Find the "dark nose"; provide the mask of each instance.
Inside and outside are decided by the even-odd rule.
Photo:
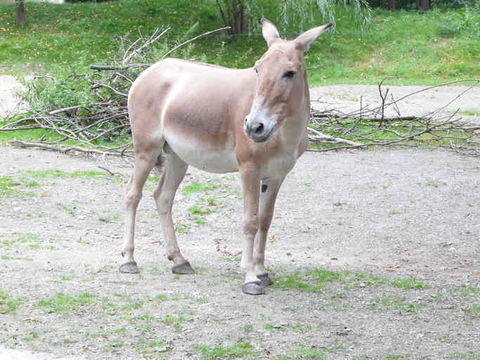
[[[246,127],[247,133],[251,135],[260,135],[262,134],[264,130],[264,126],[263,123],[259,122],[252,122],[251,124],[247,124]]]

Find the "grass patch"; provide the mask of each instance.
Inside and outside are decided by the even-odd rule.
[[[293,349],[286,355],[282,355],[277,358],[280,360],[320,360],[325,359],[327,355],[326,351],[314,348],[298,347]]]
[[[462,286],[458,286],[453,289],[453,291],[454,295],[462,297],[467,297],[476,295],[480,293],[480,288],[479,288],[475,286],[468,285],[464,285]]]
[[[91,294],[87,293],[81,293],[83,294],[75,295],[58,294],[50,299],[41,300],[37,303],[48,313],[65,313],[76,310],[82,306],[90,305],[94,302],[95,296]]]
[[[20,298],[13,297],[8,293],[0,288],[0,314],[5,314],[13,312],[23,303],[23,300]]]
[[[187,233],[190,228],[191,227],[187,224],[182,222],[176,222],[175,227],[175,231],[178,233]]]
[[[206,192],[217,189],[221,186],[217,183],[210,182],[206,183],[195,182],[190,184],[183,187],[181,192],[185,195],[189,195],[197,193]]]
[[[388,311],[395,310],[413,313],[417,312],[423,305],[419,304],[405,303],[405,296],[395,295],[390,295],[392,296],[387,296],[373,299],[372,303],[370,305],[372,309],[377,310]]]
[[[188,319],[182,316],[175,316],[167,315],[162,319],[162,323],[169,325],[174,325],[181,324],[188,321]]]
[[[193,350],[201,354],[201,360],[233,359],[256,358],[260,355],[254,348],[251,344],[241,341],[239,341],[232,345],[220,345],[211,347],[204,345],[194,345]]]
[[[341,282],[343,277],[341,272],[337,272],[320,269],[314,269],[312,270],[308,270],[301,272],[299,271],[292,274],[274,278],[274,287],[285,289],[294,289],[307,292],[317,292],[322,291],[327,283],[332,282]]]
[[[480,318],[480,304],[474,304],[465,309],[466,314],[473,318]]]
[[[33,331],[29,331],[22,339],[22,340],[27,341],[33,341],[39,338],[39,334],[37,332]]]
[[[48,170],[42,170],[36,171],[32,170],[24,171],[25,175],[35,179],[58,178],[89,178],[102,177],[108,175],[104,172],[91,170],[81,171],[75,171],[69,172],[61,170],[50,169]]]
[[[450,355],[449,358],[453,359],[464,360],[480,360],[480,353],[466,352],[458,352],[460,353],[455,353]]]
[[[427,289],[431,287],[415,278],[394,278],[392,279],[364,273],[356,273],[349,271],[332,271],[315,268],[301,271],[297,271],[291,274],[275,277],[273,286],[277,288],[288,289],[293,289],[306,292],[319,292],[323,290],[328,283],[338,283],[343,284],[346,289],[356,289],[360,287],[387,285],[407,290],[418,289]]]
[[[207,221],[206,216],[216,212],[220,207],[224,206],[213,194],[214,191],[220,188],[220,183],[212,182],[204,183],[196,182],[185,186],[182,190],[183,194],[187,196],[191,196],[199,194],[193,205],[188,208],[189,217],[195,224],[205,224]],[[184,229],[180,226],[180,230],[188,231],[188,228]]]
[[[116,214],[118,215],[100,216],[99,219],[100,221],[108,223],[114,223],[121,222],[123,218],[121,217],[123,216]]]
[[[40,185],[36,182],[31,180],[20,178],[22,179],[18,179],[11,176],[4,176],[0,178],[0,197],[25,196],[35,196],[35,193],[31,192],[26,192],[25,189],[26,187],[30,188]]]
[[[476,111],[467,110],[463,111],[458,112],[459,115],[470,116],[476,116],[476,117],[480,116],[480,112]]]
[[[11,260],[28,261],[33,261],[33,259],[24,257],[10,256],[6,255],[2,255],[0,258],[2,260]]]
[[[200,204],[196,204],[186,210],[192,214],[197,215],[208,215],[214,212],[214,209],[205,207]]]
[[[54,246],[47,245],[43,245],[40,240],[36,235],[32,234],[23,234],[16,237],[9,239],[0,240],[0,247],[7,248],[14,248],[35,249],[55,249]]]

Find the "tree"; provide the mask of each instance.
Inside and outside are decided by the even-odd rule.
[[[418,9],[423,10],[429,10],[431,6],[431,0],[416,0],[417,5]]]
[[[24,26],[26,22],[26,13],[24,0],[15,0],[15,4],[16,4],[15,8],[16,24],[20,26]]]
[[[227,31],[231,34],[237,34],[246,33],[248,30],[248,17],[247,12],[246,1],[242,0],[216,0],[217,7],[220,13],[222,20],[225,25],[231,28]]]
[[[370,14],[370,9],[366,0],[284,0],[272,2],[274,8],[280,9],[281,13],[281,20],[283,24],[279,24],[280,27],[287,27],[289,23],[295,23],[301,28],[314,19],[314,14],[319,12],[325,17],[332,21],[334,20],[335,10],[336,5],[340,3],[349,8],[353,13],[355,17],[363,22],[369,18]],[[230,26],[229,33],[233,35],[245,33],[255,24],[252,19],[259,20],[264,14],[266,1],[248,0],[216,0],[217,7],[222,20],[226,26]]]

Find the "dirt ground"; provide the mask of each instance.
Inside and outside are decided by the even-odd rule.
[[[211,175],[191,168],[176,199],[174,211],[182,250],[196,269],[197,275],[174,276],[164,255],[163,239],[151,195],[156,179],[149,180],[138,217],[136,257],[142,272],[138,275],[120,274],[117,270],[122,261],[120,254],[123,230],[123,187],[131,167],[129,161],[79,158],[48,152],[0,147],[0,265],[0,359],[21,359],[179,359],[254,358],[265,359],[480,359],[480,164],[477,158],[463,157],[451,152],[419,150],[386,150],[305,154],[287,179],[281,191],[267,247],[267,263],[276,284],[260,297],[241,294],[242,276],[237,272],[241,242],[241,199],[238,175]],[[114,177],[99,167],[110,169]]]

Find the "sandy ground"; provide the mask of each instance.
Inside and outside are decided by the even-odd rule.
[[[278,285],[289,279],[305,281],[301,272],[347,271],[354,279],[328,282],[316,292],[302,291],[302,287],[269,288],[265,296],[254,297],[241,294],[242,277],[238,272],[238,257],[241,247],[241,201],[237,175],[211,175],[191,168],[183,186],[195,183],[214,184],[211,190],[188,195],[180,191],[175,206],[175,218],[181,229],[178,242],[198,273],[192,277],[171,275],[169,262],[164,256],[162,236],[151,196],[144,196],[139,215],[136,257],[141,269],[141,275],[118,274],[123,226],[123,184],[130,170],[128,162],[76,158],[48,152],[4,148],[0,150],[0,176],[9,176],[22,184],[14,188],[20,192],[0,199],[0,254],[1,288],[18,307],[0,316],[0,338],[4,348],[39,352],[61,357],[80,356],[86,359],[191,358],[225,357],[235,346],[243,348],[245,357],[268,359],[320,358],[320,352],[327,359],[470,359],[480,357],[480,194],[478,190],[480,175],[478,159],[463,157],[450,152],[413,150],[364,151],[321,154],[306,153],[289,176],[281,191],[267,249],[267,263]],[[199,224],[189,209],[213,199],[212,214],[203,215],[204,224]],[[106,167],[117,176],[65,175],[77,171],[100,170],[98,166]],[[422,286],[392,286],[398,279],[409,284],[414,276]],[[149,181],[146,194],[151,193],[155,182]],[[87,300],[81,303],[80,294],[87,294]],[[63,170],[55,175],[44,170]],[[39,184],[27,186],[33,180]]]

